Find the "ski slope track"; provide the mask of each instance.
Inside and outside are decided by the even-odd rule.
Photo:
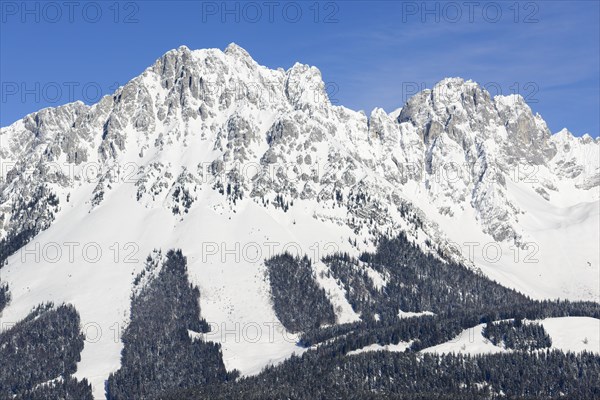
[[[378,235],[404,232],[425,250],[463,263],[508,286],[533,297],[599,301],[600,292],[599,237],[599,141],[589,136],[575,137],[565,129],[554,135],[519,95],[493,97],[475,82],[451,77],[414,96],[390,115],[378,107],[369,114],[330,104],[319,69],[298,63],[286,70],[262,67],[244,50],[233,43],[224,49],[191,50],[184,46],[166,53],[143,73],[90,107],[80,102],[40,110],[0,130],[0,239],[9,239],[25,232],[33,233],[30,242],[11,252],[0,272],[0,279],[9,285],[12,300],[1,315],[1,324],[19,321],[37,305],[47,301],[73,304],[80,314],[87,338],[75,377],[90,379],[96,398],[104,397],[104,380],[119,367],[122,344],[117,333],[127,325],[133,281],[153,249],[181,248],[188,261],[190,280],[201,289],[201,313],[214,329],[205,338],[222,343],[225,366],[249,375],[303,350],[278,322],[271,303],[264,259],[286,250],[310,256],[317,273],[329,268],[319,258],[341,250],[355,256],[372,249]],[[359,320],[334,280],[316,274],[335,307],[337,323]],[[254,336],[259,325],[258,340],[232,340],[237,334]],[[55,204],[50,195],[58,200],[56,207],[35,207],[31,204]],[[375,276],[378,285],[385,285],[385,276]]]

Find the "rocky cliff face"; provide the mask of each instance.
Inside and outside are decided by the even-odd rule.
[[[268,69],[257,64],[244,49],[232,44],[223,52],[215,49],[192,51],[185,47],[169,51],[138,77],[91,107],[79,102],[39,111],[1,130],[3,164],[0,186],[3,216],[0,238],[14,236],[35,217],[41,230],[52,220],[45,215],[23,217],[22,204],[44,185],[64,202],[74,188],[94,182],[90,208],[100,205],[113,187],[115,178],[125,175],[137,185],[138,200],[147,207],[166,205],[179,214],[190,208],[198,190],[220,190],[233,201],[244,196],[273,200],[278,193],[289,203],[296,199],[320,201],[341,202],[351,216],[372,218],[399,227],[395,214],[401,200],[418,210],[403,193],[408,188],[422,192],[439,213],[451,216],[472,207],[482,231],[499,241],[523,242],[523,234],[518,223],[519,205],[507,197],[506,181],[529,169],[544,179],[534,189],[549,202],[560,181],[591,194],[598,185],[598,140],[574,137],[565,130],[553,137],[540,115],[534,115],[520,95],[493,97],[475,82],[454,78],[446,79],[409,99],[396,119],[377,108],[369,116],[330,104],[318,69],[297,63],[287,71]],[[351,199],[359,193],[369,193],[369,203],[354,207]],[[189,149],[185,159],[168,159],[182,149]],[[578,156],[587,151],[585,160]]]
[[[180,248],[189,259],[190,279],[200,287],[206,320],[218,324],[271,323],[276,320],[264,278],[265,243],[296,244],[314,261],[313,267],[335,310],[338,324],[358,319],[337,282],[326,279],[328,267],[318,260],[327,253],[341,250],[356,256],[370,248],[378,237],[403,231],[426,252],[460,261],[507,285],[539,298],[598,299],[600,260],[591,243],[598,243],[599,141],[587,136],[576,138],[566,130],[552,135],[543,120],[519,96],[493,97],[475,82],[451,77],[409,99],[400,111],[389,114],[377,107],[368,115],[330,104],[319,69],[301,64],[275,71],[259,65],[241,48],[233,44],[226,49],[191,50],[185,47],[167,52],[139,76],[90,107],[80,102],[38,111],[0,130],[0,259],[2,282],[8,284],[12,299],[1,317],[18,322],[39,302],[73,303],[85,321],[92,321],[107,332],[127,320],[132,282],[142,263],[127,260],[146,257],[154,248]],[[223,347],[228,369],[236,368],[245,373],[256,372],[270,361],[287,357],[297,348],[278,332],[274,340],[228,345]],[[99,397],[103,394],[103,378],[119,367],[120,343],[109,334],[85,346],[78,369],[80,377],[91,377]],[[91,243],[111,255],[96,263],[77,252],[74,259],[31,261],[32,244]],[[237,257],[248,244],[263,248],[258,257]],[[122,251],[134,247],[134,254],[115,253],[115,244]],[[221,252],[205,252],[206,242]],[[29,243],[28,255],[17,252]]]

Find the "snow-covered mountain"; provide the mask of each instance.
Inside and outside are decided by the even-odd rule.
[[[400,110],[390,114],[377,107],[369,115],[330,104],[319,69],[298,63],[287,70],[272,70],[258,64],[240,47],[232,43],[225,49],[191,50],[183,46],[162,56],[149,69],[91,107],[79,102],[35,112],[0,130],[0,241],[1,281],[9,284],[12,300],[2,313],[2,322],[18,321],[42,301],[73,303],[88,334],[98,331],[98,339],[86,342],[76,376],[90,378],[99,397],[108,374],[118,368],[121,342],[114,337],[127,322],[133,279],[153,249],[180,248],[188,258],[191,280],[200,287],[203,316],[216,328],[206,337],[223,343],[225,366],[250,374],[297,351],[292,335],[280,327],[266,334],[276,319],[265,280],[264,259],[286,250],[310,255],[319,274],[329,268],[318,260],[325,254],[342,251],[355,255],[373,248],[375,238],[404,231],[427,252],[467,264],[501,283],[537,298],[600,299],[599,222],[600,182],[599,141],[587,135],[578,139],[565,129],[554,135],[519,95],[493,97],[475,82],[451,77],[409,99]],[[337,323],[359,320],[334,278],[316,274],[335,308]],[[223,335],[254,323],[266,329],[258,341],[223,341]]]

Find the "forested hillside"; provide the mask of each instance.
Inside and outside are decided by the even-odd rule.
[[[160,256],[155,260],[149,258],[143,271],[135,280],[138,284],[137,290],[132,297],[131,310],[131,321],[123,333],[124,348],[122,352],[121,368],[109,377],[107,384],[107,395],[110,400],[151,399],[164,390],[219,383],[235,377],[235,373],[228,373],[223,364],[220,345],[191,337],[189,333],[201,333],[209,331],[209,326],[201,316],[199,302],[200,291],[188,282],[186,259],[179,250],[170,250],[166,256],[163,264],[159,266]]]
[[[9,290],[8,285],[0,280],[0,314],[4,308],[8,303],[10,300],[10,294]]]
[[[80,319],[76,310],[70,304],[57,307],[50,303],[39,306],[24,319],[0,335],[0,398],[29,400],[46,399],[92,400],[91,387],[86,380],[78,381],[70,376],[75,372],[84,344],[84,337],[80,330]]]
[[[594,399],[600,397],[600,356],[589,353],[567,353],[548,349],[552,342],[541,325],[522,321],[563,316],[579,316],[600,317],[599,306],[594,302],[535,301],[513,290],[508,289],[461,265],[445,262],[432,255],[427,255],[401,235],[392,239],[382,238],[375,253],[365,253],[357,260],[343,253],[324,258],[333,276],[343,286],[349,302],[362,318],[357,322],[305,330],[298,345],[311,348],[300,357],[293,357],[280,365],[268,368],[259,375],[227,383],[164,393],[163,399],[257,399],[272,398],[313,399],[317,398],[362,399],[536,399],[557,398]],[[451,340],[463,330],[487,322],[483,333],[491,342],[511,351],[502,354],[458,355],[451,354],[441,355],[422,353],[422,349]],[[270,268],[279,265],[277,279],[293,287],[298,275],[308,277],[308,259],[297,259],[285,254],[269,261]],[[310,288],[305,291],[304,302],[276,302],[277,316],[307,316],[306,303],[320,304],[321,292]],[[374,344],[396,344],[402,342],[411,343],[404,353],[380,351],[349,355],[350,351]],[[429,311],[435,313],[402,319],[398,310],[416,312]],[[365,267],[373,269],[384,281],[384,285],[376,285]],[[295,264],[297,268],[280,268]]]
[[[327,324],[332,324],[336,322],[334,310],[324,290],[317,285],[309,257],[296,258],[288,254],[283,254],[266,261],[271,289],[271,294],[274,310],[280,322],[291,332],[298,332],[318,328]]]

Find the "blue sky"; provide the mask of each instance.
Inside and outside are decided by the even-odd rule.
[[[600,129],[600,1],[498,1],[455,2],[389,1],[297,1],[203,2],[181,1],[98,1],[94,2],[76,1],[70,6],[62,2],[1,1],[0,28],[0,125],[6,126],[30,112],[76,100],[95,102],[101,94],[107,94],[137,75],[164,53],[183,44],[193,49],[212,47],[224,48],[231,42],[239,43],[262,65],[287,68],[297,61],[317,66],[321,71],[334,101],[353,109],[371,110],[378,105],[389,111],[402,106],[407,97],[418,88],[430,87],[445,76],[459,76],[480,82],[494,94],[521,93],[535,111],[542,115],[554,133],[565,126],[577,135],[588,133],[597,138]]]

